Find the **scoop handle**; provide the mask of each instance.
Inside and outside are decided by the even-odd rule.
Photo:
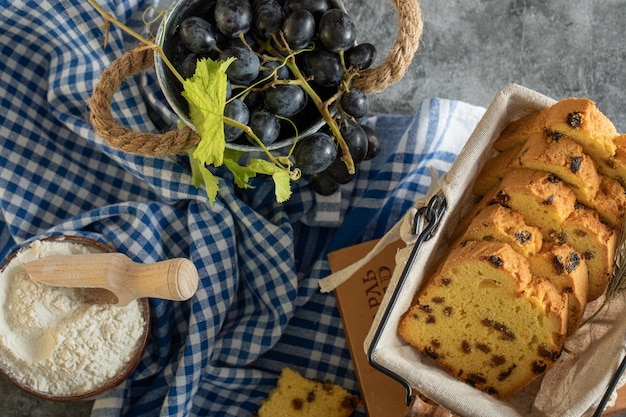
[[[32,278],[49,285],[66,287],[89,288],[104,288],[117,295],[122,305],[132,299],[150,297],[178,301],[186,300],[192,297],[196,291],[199,279],[196,267],[188,258],[175,258],[158,262],[146,264],[135,262],[122,253],[96,253],[90,254],[65,255],[48,257],[28,262],[24,266]]]
[[[137,298],[148,297],[179,301],[187,300],[195,294],[198,286],[198,273],[196,267],[189,259],[183,258],[175,258],[154,263],[144,264],[133,262],[127,264],[128,268],[126,273],[130,280],[129,285],[124,287],[129,291],[133,293]]]

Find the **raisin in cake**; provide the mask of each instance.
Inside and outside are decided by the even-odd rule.
[[[567,299],[548,281],[535,278],[530,273],[528,260],[505,243],[498,242],[470,241],[450,252],[438,274],[428,281],[418,294],[416,302],[402,317],[399,327],[400,334],[409,343],[434,360],[459,379],[498,398],[508,397],[551,368],[562,350],[567,324]]]
[[[289,368],[283,368],[276,387],[272,390],[264,401],[256,414],[259,417],[291,417],[295,416],[308,417],[348,417],[353,413],[359,403],[359,399],[345,390],[344,388],[329,381],[322,382],[305,378],[296,371]]]

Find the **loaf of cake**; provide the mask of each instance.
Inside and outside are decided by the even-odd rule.
[[[615,252],[626,215],[626,135],[618,135],[612,122],[601,113],[591,100],[572,98],[562,100],[547,108],[531,112],[507,125],[493,143],[493,155],[483,165],[472,186],[475,197],[452,232],[450,244],[430,276],[425,282],[399,323],[399,333],[407,342],[438,363],[457,378],[498,398],[504,398],[516,392],[552,366],[562,350],[566,339],[578,330],[588,303],[604,296],[613,271]]]
[[[296,371],[287,367],[282,369],[277,385],[263,402],[255,416],[260,417],[291,417],[295,416],[308,417],[350,417],[360,402],[359,398],[351,394],[342,387],[329,381],[323,382],[305,378]]]
[[[549,369],[560,355],[567,328],[567,299],[549,281],[533,277],[530,272],[528,259],[503,242],[471,241],[452,250],[438,273],[428,281],[415,302],[402,318],[399,327],[400,335],[424,354],[438,363],[459,379],[498,398],[508,397]]]

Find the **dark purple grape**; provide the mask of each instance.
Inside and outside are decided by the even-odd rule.
[[[218,29],[225,35],[231,37],[236,37],[249,31],[252,25],[253,14],[251,5],[249,0],[217,0],[214,13],[215,21]]]
[[[306,10],[310,12],[318,19],[330,8],[329,0],[286,0],[284,5],[287,15],[292,13],[297,10]]]
[[[259,91],[249,91],[246,95],[243,100],[246,105],[251,112],[255,110],[260,109],[263,105],[263,93]]]
[[[321,172],[327,169],[337,156],[337,151],[335,143],[331,137],[325,133],[321,132],[317,132],[300,140],[294,150],[295,165],[305,174],[313,175]]]
[[[367,125],[361,125],[366,134],[368,139],[368,150],[364,160],[369,160],[375,157],[379,153],[380,149],[380,144],[379,139],[374,129]]]
[[[359,124],[354,123],[351,121],[346,121],[340,124],[340,132],[347,145],[354,163],[357,164],[363,160],[367,154],[368,148],[368,141],[367,134]]]
[[[343,162],[339,156],[333,162],[324,172],[328,175],[330,179],[340,184],[346,184],[353,180],[356,176],[356,166],[355,169],[355,173],[350,174],[344,161]]]
[[[224,111],[224,116],[246,125],[248,124],[250,115],[247,107],[240,99],[233,99],[226,104]],[[232,142],[242,135],[243,131],[237,127],[225,123],[224,128],[225,138],[226,142]]]
[[[304,48],[309,45],[315,34],[316,26],[315,19],[312,13],[307,10],[294,10],[286,19],[283,27],[283,31],[285,39],[292,50],[299,50]]]
[[[268,79],[268,81],[272,79],[270,77],[275,73],[277,80],[285,80],[290,78],[290,72],[288,68],[279,61],[267,61],[261,66],[258,78],[260,80]]]
[[[335,181],[324,171],[323,172],[316,174],[312,176],[311,184],[315,192],[321,195],[325,196],[329,196],[335,193],[339,188],[340,184]]]
[[[370,67],[374,61],[376,56],[376,49],[374,45],[370,43],[361,43],[347,50],[345,54],[346,63],[349,68],[361,69],[366,69]]]
[[[175,64],[175,66],[180,75],[185,79],[191,78],[195,73],[197,62],[199,58],[197,54],[191,53],[186,56],[179,62]]]
[[[361,90],[353,87],[350,91],[346,91],[342,96],[340,102],[342,110],[356,119],[359,119],[363,117],[368,114],[369,108],[369,100],[365,93]]]
[[[280,132],[280,122],[278,118],[268,110],[260,109],[252,112],[248,125],[265,146],[270,145],[278,139]],[[255,145],[258,143],[252,138],[248,137],[249,141]]]
[[[194,16],[184,19],[180,26],[180,41],[191,51],[197,53],[205,53],[211,51],[216,44],[216,39],[215,30],[209,22],[199,17]]]
[[[259,2],[255,5],[254,22],[254,26],[257,33],[267,39],[272,38],[272,35],[277,34],[282,27],[285,20],[285,14],[281,5],[275,0],[266,0]]]
[[[280,116],[287,117],[292,116],[303,110],[307,103],[307,95],[303,89],[296,85],[288,84],[276,85],[275,87],[267,89],[264,93],[264,102],[268,109],[275,114]]]
[[[226,71],[229,80],[235,84],[248,84],[258,77],[260,62],[256,54],[247,49],[238,47],[233,47],[223,51],[220,55],[220,60],[226,60],[231,57],[237,58],[229,65]]]
[[[331,51],[335,52],[348,50],[353,47],[356,39],[356,29],[354,24],[349,15],[339,9],[329,9],[322,17],[319,26],[319,36],[320,40],[325,47]]]
[[[311,52],[303,53],[303,71],[308,75],[313,77],[313,81],[317,84],[324,87],[335,87],[341,82],[344,72],[339,55],[324,49],[317,49]]]

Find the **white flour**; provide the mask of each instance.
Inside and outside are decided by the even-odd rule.
[[[89,392],[121,373],[136,351],[145,326],[140,303],[136,301],[125,307],[119,307],[106,304],[85,304],[78,291],[71,288],[52,287],[32,280],[21,265],[27,261],[54,255],[68,255],[98,251],[91,247],[66,241],[35,241],[29,249],[19,253],[0,274],[0,363],[18,379],[36,391],[54,395],[75,395]]]

